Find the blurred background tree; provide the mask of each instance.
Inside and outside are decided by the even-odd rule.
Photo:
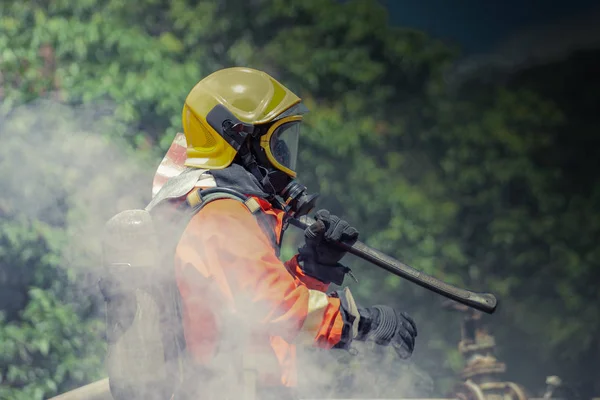
[[[331,0],[173,1],[67,0],[24,2],[8,0],[0,4],[0,113],[6,122],[20,106],[48,95],[69,106],[112,104],[109,124],[99,129],[107,140],[135,152],[146,172],[138,172],[149,188],[154,169],[180,127],[181,104],[196,81],[219,68],[242,65],[266,70],[302,96],[310,109],[302,140],[300,178],[313,190],[321,192],[320,205],[348,218],[358,227],[365,242],[448,282],[497,293],[502,302],[497,313],[487,319],[498,339],[501,358],[509,363],[508,378],[540,391],[546,375],[556,374],[579,385],[588,396],[599,393],[597,363],[600,356],[600,309],[598,240],[600,236],[598,168],[597,106],[595,102],[598,52],[587,52],[551,64],[498,73],[492,80],[469,76],[458,86],[449,84],[447,73],[460,55],[459,49],[418,31],[390,26],[385,9],[373,0],[338,2]],[[56,187],[64,186],[64,201],[47,210],[48,221],[18,206],[19,199],[31,197],[31,186],[15,184],[15,163],[24,162],[35,125],[16,127],[5,122],[0,128],[2,144],[18,131],[20,148],[0,147],[0,307],[3,311],[0,329],[0,399],[43,399],[103,376],[101,323],[92,298],[81,302],[81,269],[65,263],[64,253],[70,240],[65,221],[83,212],[70,187],[83,185],[81,175],[63,183],[69,164],[56,171],[50,162],[35,183],[50,179]],[[440,298],[360,262],[350,261],[360,283],[347,282],[363,304],[390,303],[414,314],[420,333],[414,364],[433,378],[434,385],[426,394],[442,396],[462,364],[455,347],[459,337],[459,317],[440,310]],[[117,193],[105,184],[95,186],[94,193]],[[289,232],[288,254],[299,235]],[[359,394],[372,395],[368,387],[359,387]]]

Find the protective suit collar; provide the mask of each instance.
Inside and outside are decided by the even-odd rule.
[[[210,170],[206,172],[214,177],[218,187],[228,187],[234,189],[247,195],[254,195],[265,199],[271,196],[263,190],[262,186],[256,177],[239,164],[234,163],[226,168],[217,170]]]

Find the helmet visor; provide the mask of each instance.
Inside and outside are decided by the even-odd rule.
[[[293,122],[285,123],[278,127],[271,136],[269,146],[274,159],[278,164],[295,172],[297,160],[300,129],[300,121],[295,121]]]

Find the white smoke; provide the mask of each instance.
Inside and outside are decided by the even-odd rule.
[[[123,132],[130,134],[127,128],[114,120],[111,104],[106,103],[89,106],[73,107],[49,100],[40,100],[17,108],[8,114],[0,116],[0,214],[20,215],[64,230],[67,234],[62,254],[64,268],[92,280],[82,280],[80,296],[98,296],[96,279],[101,272],[101,241],[105,222],[115,214],[126,209],[141,209],[150,201],[152,178],[162,155],[151,152],[136,152],[118,135]],[[368,344],[355,344],[360,352],[354,355],[344,351],[299,350],[298,377],[302,397],[325,398],[333,396],[358,397],[411,397],[430,394],[431,382],[410,363],[395,360],[391,349],[376,348]],[[210,368],[216,375],[210,382],[198,378],[195,387],[200,392],[205,392],[211,386],[217,394],[212,398],[246,399],[245,386],[233,384],[240,353],[246,346],[253,332],[260,331],[266,312],[262,305],[256,305],[242,295],[234,300],[237,305],[244,305],[237,314],[226,311],[217,316],[218,320],[235,320],[222,335],[228,344]],[[220,298],[205,297],[206,304],[211,310],[226,309]]]
[[[19,107],[0,117],[0,185],[4,209],[13,214],[25,216],[29,219],[40,221],[54,227],[64,227],[70,240],[66,248],[65,267],[87,267],[96,266],[93,256],[99,254],[99,240],[104,222],[118,210],[142,206],[149,200],[152,175],[151,165],[129,149],[123,140],[118,140],[113,131],[125,129],[112,118],[112,107],[108,103],[77,107],[67,106],[52,100],[42,99]]]

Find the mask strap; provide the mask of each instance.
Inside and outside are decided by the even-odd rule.
[[[263,174],[261,173],[260,168],[255,158],[250,151],[247,146],[242,146],[238,153],[242,161],[243,166],[251,173],[255,176],[258,181],[261,182],[263,178]]]

